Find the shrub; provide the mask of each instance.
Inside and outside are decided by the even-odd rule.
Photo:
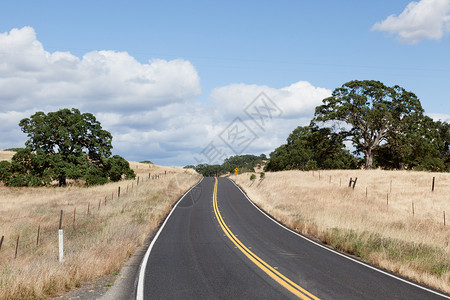
[[[85,177],[86,183],[86,185],[90,186],[91,185],[100,185],[104,184],[108,182],[108,178],[107,178],[105,173],[101,169],[97,168],[93,168],[89,169],[88,173]]]

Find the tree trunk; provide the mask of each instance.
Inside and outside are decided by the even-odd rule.
[[[368,170],[372,169],[373,161],[374,152],[370,149],[367,150],[363,152],[365,152],[366,163],[365,161],[365,169]]]
[[[64,175],[60,175],[59,180],[59,187],[64,186],[66,186],[66,176]]]

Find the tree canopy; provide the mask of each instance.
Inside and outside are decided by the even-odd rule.
[[[345,148],[340,135],[331,132],[330,128],[321,128],[311,125],[309,126],[300,126],[293,130],[287,139],[287,143],[282,145],[270,154],[270,159],[265,167],[265,171],[276,171],[294,169],[308,170],[313,169],[347,169],[356,167],[356,159]]]
[[[331,128],[337,132],[345,139],[352,141],[358,151],[363,152],[365,159],[365,169],[372,169],[374,155],[380,145],[390,139],[398,140],[399,135],[412,134],[412,131],[405,132],[410,127],[418,126],[423,118],[423,109],[417,96],[399,86],[388,87],[379,81],[367,80],[362,81],[355,80],[346,83],[333,91],[332,96],[323,100],[323,105],[316,107],[314,122],[331,123]]]
[[[101,125],[91,113],[82,113],[77,109],[63,109],[51,113],[38,112],[31,116],[20,121],[19,125],[24,133],[28,135],[25,149],[19,149],[12,159],[11,163],[3,162],[0,166],[0,178],[6,185],[21,186],[36,186],[49,184],[53,180],[58,180],[60,186],[66,185],[67,179],[84,179],[87,184],[102,184],[109,180],[116,181],[120,180],[123,174],[126,178],[134,178],[135,174],[130,168],[128,162],[121,157],[116,155],[110,158],[112,146],[112,135],[107,131],[102,129]]]
[[[316,108],[314,117],[309,126],[299,126],[287,137],[287,143],[280,146],[272,152],[265,168],[269,171],[274,171],[290,169],[315,169],[354,168],[363,164],[366,169],[377,167],[388,169],[408,169],[438,171],[450,171],[450,124],[440,121],[436,122],[429,117],[424,115],[424,111],[419,100],[416,95],[399,86],[389,87],[378,81],[369,80],[361,81],[354,80],[346,83],[333,91],[332,96],[323,100],[323,104]],[[353,156],[344,146],[345,141],[352,142],[354,149]],[[365,155],[363,159],[359,158],[361,154]]]
[[[264,153],[259,156],[248,154],[244,155],[240,155],[232,156],[224,160],[223,164],[219,165],[199,164],[197,166],[189,165],[184,168],[193,168],[199,173],[206,177],[217,176],[230,173],[234,173],[234,171],[237,167],[239,169],[239,173],[246,172],[255,172],[254,168],[263,163],[267,159]]]

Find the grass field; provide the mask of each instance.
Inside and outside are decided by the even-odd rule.
[[[43,299],[61,294],[88,281],[119,271],[122,265],[138,246],[143,245],[145,238],[156,228],[182,193],[199,180],[200,176],[192,170],[151,165],[132,162],[130,164],[139,177],[139,186],[136,180],[113,183],[88,188],[74,185],[63,188],[52,187],[36,188],[8,188],[0,185],[0,236],[5,236],[0,253],[0,299]],[[64,252],[64,263],[58,262],[58,239],[57,235],[61,210],[63,210]],[[16,242],[20,233],[19,246],[16,259],[14,259]],[[40,239],[37,247],[37,238],[38,226],[40,226]],[[152,179],[148,176],[160,175],[158,179]],[[118,198],[118,187],[121,187],[121,197]]]
[[[12,157],[15,153],[16,152],[8,151],[0,150],[0,161],[5,160],[10,161]]]
[[[435,173],[400,171],[362,170],[340,171],[314,171],[316,172],[287,171],[271,173],[265,173],[265,177],[262,181],[258,175],[255,181],[250,181],[250,174],[235,175],[231,176],[245,191],[255,203],[282,223],[307,236],[321,240],[339,250],[353,254],[366,261],[449,293],[450,287],[450,173]],[[354,190],[348,187],[350,177],[359,177]],[[435,191],[431,192],[433,176],[435,180]],[[446,226],[444,226],[444,210],[447,214]]]

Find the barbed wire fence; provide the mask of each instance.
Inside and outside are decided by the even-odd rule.
[[[23,232],[18,232],[5,237],[0,231],[0,265],[10,262],[19,260],[46,249],[46,252],[50,248],[55,259],[59,258],[58,235],[60,229],[64,231],[64,239],[69,242],[75,239],[81,235],[88,234],[93,228],[92,220],[96,218],[100,218],[102,207],[107,206],[110,201],[112,202],[116,199],[130,195],[138,189],[139,185],[151,180],[157,180],[169,173],[165,171],[161,173],[154,174],[150,173],[144,176],[138,176],[130,182],[128,182],[124,190],[121,186],[102,197],[97,200],[90,201],[85,205],[74,206],[73,210],[61,209],[59,214],[55,216],[55,225],[41,228],[41,224],[36,224],[28,226]]]

